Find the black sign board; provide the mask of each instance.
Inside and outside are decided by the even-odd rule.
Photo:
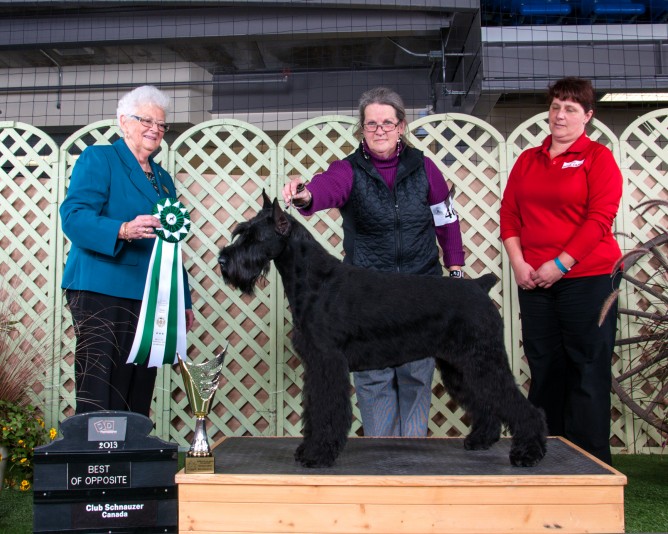
[[[130,412],[104,411],[73,416],[60,423],[63,437],[47,445],[35,449],[34,462],[34,515],[33,530],[38,533],[65,532],[95,532],[116,533],[127,532],[166,533],[177,532],[177,490],[174,479],[177,468],[178,445],[148,435],[153,427],[151,420],[142,415]]]

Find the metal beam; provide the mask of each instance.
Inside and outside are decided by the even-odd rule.
[[[617,90],[668,90],[668,25],[639,24],[631,25],[549,26],[483,28],[484,92],[542,92],[552,82],[565,76],[578,76],[591,79],[598,91]]]
[[[232,40],[247,39],[293,39],[303,37],[331,38],[371,37],[375,35],[424,35],[450,25],[451,11],[367,9],[333,8],[316,9],[264,7],[259,13],[236,7],[179,9],[167,7],[158,11],[125,9],[99,13],[83,13],[76,16],[12,16],[0,18],[0,48],[33,47],[83,46],[140,42],[156,42],[178,39],[199,39],[212,38]]]

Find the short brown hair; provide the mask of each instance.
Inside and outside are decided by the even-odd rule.
[[[548,106],[556,98],[560,100],[570,100],[579,103],[583,108],[586,113],[593,110],[596,99],[595,91],[590,80],[574,77],[564,77],[548,87]]]
[[[395,91],[389,88],[383,87],[376,87],[376,88],[368,90],[361,95],[359,102],[359,113],[360,125],[364,124],[366,107],[372,104],[388,105],[394,108],[398,121],[403,122],[406,117],[406,113],[404,103],[400,95]]]

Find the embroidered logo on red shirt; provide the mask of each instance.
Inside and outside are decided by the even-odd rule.
[[[582,159],[584,160],[575,160],[571,162],[564,162],[562,166],[562,169],[571,168],[575,168],[581,166],[584,162],[586,160]]]

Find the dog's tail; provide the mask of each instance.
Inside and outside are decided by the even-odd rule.
[[[499,280],[497,276],[492,273],[488,273],[473,280],[488,294],[491,289]]]

